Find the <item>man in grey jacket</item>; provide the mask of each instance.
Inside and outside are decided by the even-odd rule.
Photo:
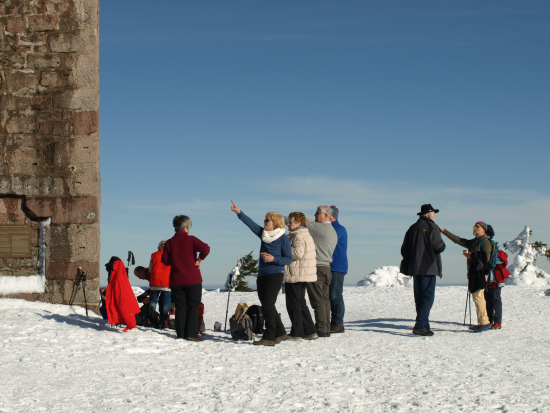
[[[435,209],[429,204],[421,205],[420,219],[410,227],[405,236],[401,250],[402,259],[400,272],[406,275],[413,276],[414,295],[417,315],[413,334],[424,336],[433,336],[429,323],[429,315],[434,301],[436,281],[436,276],[442,277],[442,267],[440,253],[446,249],[441,236],[439,227],[434,223],[435,215],[439,210]]]
[[[311,305],[314,310],[317,331],[318,337],[330,337],[330,320],[331,312],[329,287],[330,287],[332,276],[330,265],[332,262],[332,257],[338,241],[338,236],[331,223],[332,211],[331,207],[324,205],[320,205],[315,214],[315,222],[311,222],[310,218],[306,218],[307,222],[306,226],[315,243],[316,250],[317,282],[308,283],[307,290]]]

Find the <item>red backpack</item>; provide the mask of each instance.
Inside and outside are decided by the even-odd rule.
[[[511,274],[506,267],[508,262],[508,256],[503,250],[498,250],[498,259],[504,262],[501,264],[497,264],[493,271],[494,276],[497,283],[504,283]]]

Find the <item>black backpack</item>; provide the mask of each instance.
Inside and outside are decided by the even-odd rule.
[[[153,310],[154,311],[151,311],[148,317],[148,319],[149,323],[152,328],[159,329],[164,327],[160,315],[157,311]]]
[[[248,308],[247,314],[250,318],[252,323],[252,330],[254,334],[263,334],[264,330],[264,320],[261,306],[257,305],[253,305]]]
[[[230,330],[232,338],[236,341],[241,340],[250,340],[253,338],[252,323],[250,318],[247,314],[243,314],[238,321],[234,314],[229,320],[230,326]]]
[[[148,305],[142,305],[140,313],[135,314],[136,324],[137,326],[150,327],[158,329],[162,327],[162,322],[159,313],[154,310],[150,309]]]

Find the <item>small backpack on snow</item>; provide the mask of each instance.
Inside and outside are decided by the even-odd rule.
[[[241,340],[251,340],[253,337],[252,322],[250,318],[246,313],[248,309],[248,305],[244,303],[239,303],[236,309],[235,313],[230,319],[230,330],[232,338],[236,341]]]
[[[264,320],[261,306],[257,305],[251,305],[246,313],[250,317],[252,324],[252,329],[254,334],[262,334],[264,331]]]

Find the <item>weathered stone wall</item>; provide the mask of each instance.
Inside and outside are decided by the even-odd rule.
[[[87,299],[96,310],[99,299],[99,246],[100,185],[99,162],[99,83],[98,0],[0,0],[0,225],[31,224],[33,258],[0,258],[0,274],[7,276],[38,275],[38,228],[42,219],[50,217],[52,222],[45,232],[47,289],[45,294],[19,294],[11,296],[55,303],[68,303],[77,269],[80,265],[87,273]],[[83,299],[81,292],[74,302],[82,305]]]

